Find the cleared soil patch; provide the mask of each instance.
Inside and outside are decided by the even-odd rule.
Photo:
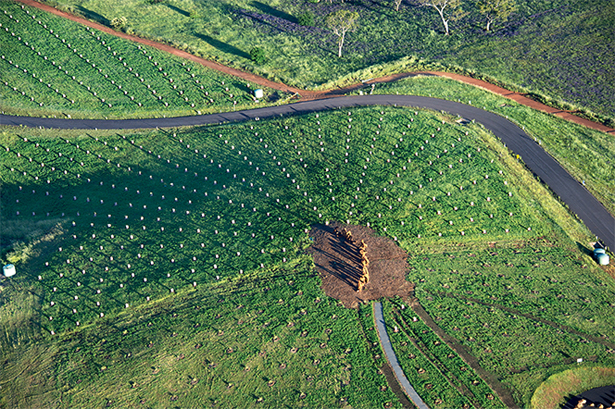
[[[307,251],[314,257],[314,262],[322,278],[322,289],[328,296],[340,300],[347,308],[357,308],[360,302],[379,299],[385,297],[389,298],[397,295],[406,298],[412,297],[414,285],[405,279],[407,268],[407,253],[391,240],[387,238],[377,236],[373,230],[364,226],[348,225],[337,222],[333,222],[328,225],[320,224],[313,225],[310,236],[314,243]],[[367,256],[369,262],[370,281],[361,292],[357,291],[359,279],[362,273],[361,257],[359,249],[362,239],[367,245]],[[353,243],[335,233],[336,229],[342,232],[344,228],[352,233]]]

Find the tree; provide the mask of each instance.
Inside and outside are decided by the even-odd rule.
[[[399,11],[400,6],[403,0],[393,0],[393,2],[395,6],[395,10],[398,11]]]
[[[480,0],[478,3],[478,7],[481,14],[485,16],[487,20],[486,31],[490,31],[490,26],[497,20],[506,21],[512,12],[516,11],[516,5],[515,0]]]
[[[418,3],[423,6],[428,6],[434,8],[439,14],[442,20],[445,30],[445,34],[449,36],[449,21],[456,21],[460,19],[466,15],[463,11],[461,7],[461,0],[418,0]]]
[[[266,62],[267,58],[265,50],[259,47],[253,47],[250,51],[249,53],[251,60],[255,62],[256,64],[261,65]]]
[[[339,37],[338,42],[338,57],[342,57],[342,49],[346,33],[350,31],[353,31],[356,26],[356,22],[360,15],[356,12],[352,12],[348,10],[339,10],[330,14],[326,18],[326,24],[333,32],[333,33]]]

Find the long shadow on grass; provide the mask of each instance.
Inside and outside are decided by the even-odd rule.
[[[186,11],[175,6],[169,4],[165,4],[165,6],[174,11],[186,17],[190,17],[190,13]]]
[[[110,25],[110,21],[106,18],[98,13],[97,13],[82,6],[78,5],[79,6],[76,6],[78,12],[83,15],[86,19],[95,21],[107,26]]]
[[[235,55],[242,58],[250,59],[250,55],[244,51],[236,47],[224,42],[215,39],[205,34],[195,33],[196,37],[206,42],[213,47],[223,52]]]
[[[260,2],[258,1],[254,1],[250,4],[264,13],[280,18],[287,20],[293,23],[297,23],[297,19],[293,16],[287,13]]]

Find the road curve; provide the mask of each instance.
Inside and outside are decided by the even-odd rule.
[[[374,318],[380,342],[386,357],[400,385],[404,390],[405,393],[417,408],[422,409],[429,409],[429,408],[420,397],[416,391],[409,382],[401,367],[394,351],[386,329],[386,326],[383,315],[383,308],[381,302],[376,302],[373,304]]]
[[[95,119],[71,119],[27,117],[0,115],[0,124],[5,125],[67,129],[139,129],[190,126],[261,119],[314,112],[325,110],[373,105],[388,105],[417,107],[443,111],[481,123],[492,132],[514,153],[520,156],[528,168],[546,184],[586,225],[599,238],[611,249],[615,249],[615,219],[589,191],[577,181],[554,159],[543,150],[541,146],[516,125],[504,117],[466,104],[429,97],[405,95],[367,95],[363,96],[350,96],[306,101],[285,105],[198,116],[166,118],[109,120]]]

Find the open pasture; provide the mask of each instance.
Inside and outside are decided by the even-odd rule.
[[[257,86],[143,45],[139,45],[53,15],[12,2],[1,2],[0,7],[0,29],[3,33],[0,67],[2,74],[0,85],[0,107],[4,112],[25,115],[43,115],[63,117],[114,118],[123,117],[153,117],[191,115],[243,108],[256,105],[251,93]]]
[[[609,347],[590,338],[613,334],[607,299],[613,295],[613,285],[546,214],[528,184],[537,182],[519,175],[519,165],[480,126],[460,124],[438,113],[391,107],[371,107],[236,124],[142,133],[110,134],[91,133],[53,138],[5,133],[0,137],[3,223],[12,227],[3,238],[3,258],[16,261],[18,274],[4,285],[1,315],[9,330],[2,334],[1,344],[23,352],[35,341],[51,347],[40,365],[70,381],[74,403],[110,400],[116,402],[137,402],[141,384],[153,402],[188,400],[212,395],[220,406],[289,401],[314,405],[349,404],[356,407],[399,405],[378,370],[383,363],[382,352],[374,346],[370,309],[347,310],[321,292],[312,264],[306,254],[311,224],[335,221],[364,225],[398,242],[411,255],[409,280],[417,284],[417,297],[440,326],[472,351],[488,371],[506,379],[519,402],[524,402],[529,392],[516,377],[531,376],[538,382],[551,368],[569,361],[545,360],[535,372],[530,357],[544,353],[551,326],[538,332],[518,373],[508,375],[509,359],[487,359],[484,349],[512,343],[507,334],[518,330],[517,320],[503,319],[488,335],[478,333],[489,314],[465,323],[466,302],[436,294],[435,289],[491,301],[556,322],[584,335],[562,337],[562,353],[571,356],[577,338],[590,339],[575,353],[592,354],[599,361],[612,363]],[[427,346],[432,336],[415,327],[408,310],[400,312],[408,326],[391,336],[403,367],[413,368],[402,354],[412,353],[436,364],[427,376],[407,374],[421,381],[421,390],[434,406],[455,407],[459,404],[499,405],[472,371],[443,376],[441,352],[423,348],[420,356],[401,335],[413,332]],[[482,254],[453,268],[449,254],[469,252],[488,243],[535,245],[546,240],[552,244],[540,246],[545,262],[528,252],[511,261],[506,250],[492,270],[471,262],[496,256]],[[20,225],[44,225],[53,220],[53,237],[28,249],[28,238],[18,235]],[[521,263],[534,280],[510,275],[506,262]],[[125,386],[88,393],[92,385],[108,382],[120,376]],[[180,388],[171,369],[159,383],[151,377],[177,366],[186,379]],[[557,280],[553,286],[537,276],[532,263],[547,264],[546,278]],[[243,365],[269,368],[261,376],[245,374]],[[209,368],[206,375],[183,358],[193,356]],[[187,300],[187,321],[171,324]],[[28,308],[17,313],[10,306],[28,296]],[[10,353],[12,371],[18,371],[22,356]],[[19,386],[24,390],[43,392],[46,383]],[[272,362],[265,362],[258,353],[274,348]],[[327,327],[340,336],[334,341],[326,340]],[[595,302],[590,308],[581,308],[590,294]],[[388,317],[400,317],[386,304]],[[119,350],[120,340],[134,346]],[[302,375],[324,380],[313,384]],[[230,393],[235,385],[247,393]],[[347,364],[354,368],[350,376],[344,372]],[[474,294],[465,293],[468,279]],[[284,368],[292,368],[285,384]],[[300,335],[305,328],[309,344]],[[572,289],[561,288],[564,279]]]

